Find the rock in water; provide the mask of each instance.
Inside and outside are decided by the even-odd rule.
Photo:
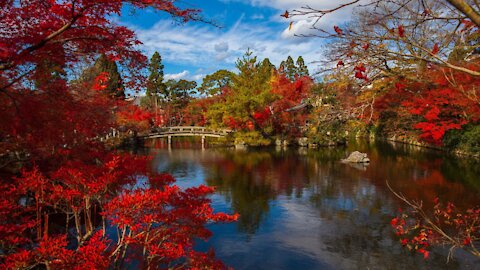
[[[303,138],[298,138],[297,142],[300,147],[307,147],[309,142],[307,137],[301,137]]]
[[[363,153],[356,151],[352,153],[351,153],[349,157],[347,159],[343,159],[342,162],[349,163],[369,163],[370,161],[370,159],[368,158],[366,153]]]

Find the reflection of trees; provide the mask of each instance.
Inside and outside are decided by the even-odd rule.
[[[461,181],[475,190],[480,191],[480,160],[467,158],[463,159],[449,158],[444,160],[443,165],[442,163],[441,171],[445,177],[450,180],[454,181],[459,178],[459,175],[461,175]]]
[[[263,172],[266,172],[257,168],[265,166],[271,162],[269,153],[246,153],[241,155],[233,155],[228,154],[226,158],[218,161],[211,165],[211,173],[206,181],[209,186],[216,186],[217,192],[223,194],[232,204],[232,208],[241,215],[238,221],[238,226],[241,231],[251,234],[256,232],[265,213],[269,212],[269,201],[274,198],[274,192],[269,184],[265,182]]]
[[[312,185],[316,186],[315,191],[309,198],[310,205],[317,209],[322,224],[316,233],[317,237],[323,244],[326,253],[333,256],[332,261],[341,262],[338,269],[368,269],[373,266],[384,266],[388,269],[407,269],[413,265],[417,265],[416,269],[460,269],[458,262],[454,261],[445,266],[445,257],[435,253],[430,260],[425,261],[419,256],[409,256],[407,251],[403,249],[394,235],[390,223],[392,215],[399,205],[387,190],[380,188],[365,180],[329,179],[325,178]]]
[[[346,262],[346,269],[354,268],[363,269],[376,265],[385,265],[392,269],[408,269],[409,266],[419,264],[418,269],[445,269],[444,258],[440,257],[426,263],[417,257],[407,256],[392,231],[389,222],[399,207],[403,206],[386,187],[385,180],[389,180],[390,185],[410,198],[429,202],[438,196],[445,201],[451,201],[460,206],[466,206],[480,203],[477,188],[472,182],[478,181],[479,169],[472,163],[452,158],[445,158],[434,152],[404,145],[394,145],[387,143],[352,143],[346,148],[325,148],[301,151],[295,149],[271,151],[265,150],[238,152],[226,150],[175,150],[171,152],[164,152],[156,162],[165,166],[164,171],[189,171],[194,164],[201,164],[205,169],[207,185],[217,186],[217,193],[225,197],[235,211],[241,215],[238,225],[240,231],[253,235],[263,223],[272,207],[282,207],[281,211],[294,211],[300,218],[294,229],[290,228],[282,228],[288,220],[278,227],[282,233],[286,230],[291,234],[289,245],[308,250],[312,242],[318,241],[326,250],[319,253],[319,256],[331,256]],[[365,171],[360,171],[338,161],[354,150],[367,152],[372,162]],[[319,220],[317,224],[307,223],[305,228],[296,228],[305,224],[301,221],[304,216],[296,208],[285,210],[285,201],[290,207],[302,205]],[[297,230],[310,230],[318,228],[314,238],[299,243],[298,238],[293,232]],[[458,269],[454,261],[448,265],[448,269]],[[270,204],[273,200],[278,200],[278,204]]]
[[[385,180],[389,181],[394,190],[398,191],[404,194],[407,198],[424,201],[427,205],[433,202],[434,198],[438,197],[443,201],[450,201],[459,206],[470,207],[479,203],[478,193],[479,187],[478,177],[480,170],[477,163],[464,160],[449,156],[443,153],[419,147],[402,144],[386,143],[377,142],[368,144],[362,143],[352,143],[348,148],[368,152],[371,160],[371,164],[363,176],[377,186],[385,190]]]
[[[262,219],[269,210],[269,201],[275,199],[277,194],[284,194],[288,196],[302,197],[303,188],[308,186],[308,174],[305,170],[305,158],[289,153],[274,153],[266,151],[239,152],[225,152],[223,158],[210,165],[212,171],[207,180],[208,185],[216,186],[219,193],[223,194],[226,198],[232,202],[233,209],[240,214],[238,225],[241,230],[248,233],[255,233],[261,223]]]
[[[227,197],[227,199],[231,200],[233,210],[241,215],[238,221],[238,226],[241,231],[251,234],[256,232],[263,217],[269,210],[269,202],[274,196],[270,186],[266,184],[253,183],[253,178],[251,173],[246,173],[242,173],[230,175],[229,177],[215,177],[214,180],[208,178],[207,183],[217,187],[219,192]]]
[[[296,150],[278,151],[261,151],[235,152],[225,151],[208,165],[212,170],[207,182],[210,185],[217,186],[219,192],[232,201],[232,208],[241,214],[239,225],[243,231],[254,233],[268,209],[269,201],[275,199],[279,193],[290,197],[301,198],[305,196],[304,192],[308,191],[312,205],[323,208],[322,215],[326,214],[324,207],[328,208],[330,204],[340,204],[341,198],[353,205],[349,207],[366,211],[377,212],[389,202],[396,201],[390,208],[396,210],[400,205],[386,188],[385,181],[389,180],[390,184],[410,198],[423,200],[428,204],[437,196],[461,205],[467,205],[478,200],[477,196],[468,190],[462,182],[466,182],[464,176],[458,175],[457,182],[443,173],[454,162],[449,159],[442,159],[437,153],[419,148],[387,143],[353,143],[347,148],[324,148],[308,151],[299,156]],[[360,171],[338,161],[354,150],[360,150],[368,153],[373,163],[364,171]],[[334,214],[341,214],[344,209],[337,205]],[[377,193],[383,194],[383,199],[379,202]],[[474,172],[465,165],[463,170]]]

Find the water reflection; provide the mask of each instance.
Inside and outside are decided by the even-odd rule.
[[[170,172],[179,180],[179,184],[184,187],[205,183],[218,189],[212,198],[214,207],[219,211],[236,211],[241,215],[237,224],[211,225],[215,236],[207,243],[198,243],[202,250],[214,245],[218,256],[228,264],[238,269],[461,269],[476,269],[480,262],[459,252],[459,259],[447,264],[444,257],[447,251],[440,249],[436,250],[428,262],[403,250],[393,235],[389,223],[392,216],[401,205],[386,187],[387,178],[393,188],[411,198],[425,201],[428,208],[435,197],[454,202],[461,207],[480,204],[479,164],[442,155],[436,152],[425,149],[387,143],[377,143],[351,142],[347,148],[337,148],[312,150],[300,149],[282,149],[239,151],[220,149],[177,149],[167,150],[150,148],[150,154],[154,156],[154,168],[159,172]],[[367,152],[372,164],[362,169],[338,162],[354,150]]]

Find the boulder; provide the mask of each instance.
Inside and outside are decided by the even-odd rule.
[[[349,163],[369,163],[370,161],[370,159],[368,158],[366,153],[363,153],[356,151],[352,153],[351,153],[348,158],[342,160],[342,162]]]
[[[308,145],[308,138],[306,137],[301,137],[303,138],[299,138],[298,137],[297,142],[300,147],[307,147]]]

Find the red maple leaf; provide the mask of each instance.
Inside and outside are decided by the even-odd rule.
[[[342,28],[341,30],[338,26],[334,26],[334,28],[335,32],[339,35],[342,35],[343,33]]]
[[[435,43],[435,44],[432,51],[431,52],[432,55],[437,55],[440,50],[439,47],[438,43]]]

